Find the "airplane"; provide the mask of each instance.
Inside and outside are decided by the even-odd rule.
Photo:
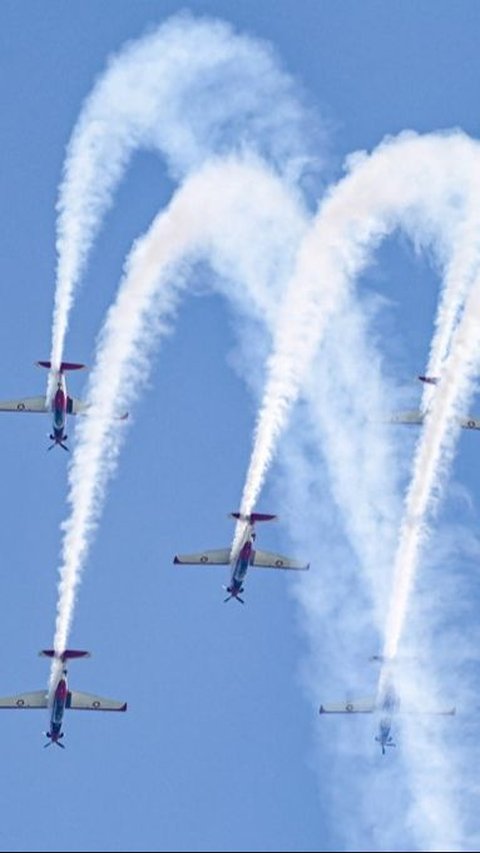
[[[394,686],[392,673],[388,670],[384,677],[379,679],[379,685],[376,696],[371,698],[352,701],[348,700],[339,703],[321,704],[319,710],[319,714],[334,714],[375,713],[379,715],[378,728],[378,733],[375,737],[375,741],[380,744],[382,755],[386,754],[386,747],[396,747],[392,733],[393,720],[397,713],[410,713],[444,715],[454,715],[456,711],[455,707],[438,710],[405,710],[401,705],[399,695]],[[383,662],[383,657],[377,655],[370,659]]]
[[[66,650],[60,654],[51,649],[40,651],[39,655],[56,659],[60,664],[59,670],[51,690],[42,690],[20,694],[10,697],[0,699],[0,709],[29,709],[50,708],[50,730],[44,734],[50,740],[43,746],[47,747],[55,744],[64,749],[64,744],[60,742],[64,736],[62,729],[63,720],[65,709],[80,710],[109,711],[126,711],[127,703],[103,698],[95,695],[70,690],[67,681],[67,661],[72,659],[89,657],[90,653],[86,651],[74,650]]]
[[[395,413],[388,418],[388,422],[393,424],[416,425],[421,425],[424,421],[428,410],[418,411],[408,411]],[[480,430],[480,418],[470,416],[466,417],[460,417],[456,419],[460,426],[465,429],[469,429]],[[422,375],[418,375],[418,379],[422,382],[431,385],[436,385],[440,382],[440,378]]]
[[[231,565],[231,571],[230,584],[224,588],[228,594],[224,601],[228,601],[232,598],[243,604],[244,582],[249,566],[268,568],[300,570],[309,570],[309,564],[304,564],[281,555],[260,550],[255,548],[256,534],[254,528],[256,523],[277,519],[275,515],[254,512],[248,515],[233,511],[229,516],[246,524],[237,553],[233,554],[230,548],[206,551],[189,555],[176,555],[173,560],[174,564],[191,565]]]
[[[0,412],[51,413],[53,418],[52,431],[48,437],[53,443],[46,449],[51,450],[57,445],[66,451],[70,450],[66,444],[68,436],[65,431],[67,414],[75,415],[85,413],[89,408],[89,404],[68,395],[67,390],[65,376],[66,371],[78,370],[83,369],[86,365],[67,362],[61,362],[59,370],[53,370],[50,361],[37,361],[36,365],[52,370],[52,385],[55,389],[49,400],[44,396],[40,396],[0,402]],[[119,419],[124,420],[128,417],[128,413],[120,416]]]

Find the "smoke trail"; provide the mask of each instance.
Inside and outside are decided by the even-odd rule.
[[[440,266],[451,265],[450,292],[459,293],[459,301],[478,265],[477,252],[471,252],[471,264],[467,263],[471,248],[465,237],[475,234],[467,213],[474,211],[474,223],[477,218],[471,195],[479,185],[478,145],[460,132],[450,134],[418,136],[410,132],[384,142],[371,155],[357,154],[349,159],[350,173],[330,193],[321,206],[319,213],[300,250],[297,266],[287,294],[276,330],[273,351],[268,364],[268,378],[257,421],[252,454],[244,488],[241,506],[243,512],[249,513],[257,501],[280,434],[333,314],[346,304],[354,279],[367,265],[377,243],[399,226],[407,232],[416,244],[433,247]],[[442,314],[443,321],[436,338],[449,341],[458,312]],[[457,233],[463,224],[460,258],[455,251]],[[237,548],[241,530],[237,525],[233,548]],[[462,280],[452,275],[464,268]]]
[[[185,182],[167,209],[158,216],[145,236],[137,241],[126,263],[125,273],[116,301],[109,311],[100,339],[88,394],[92,414],[84,419],[77,429],[75,449],[69,473],[69,494],[70,516],[63,525],[62,563],[54,647],[58,653],[66,647],[80,575],[102,507],[107,481],[115,469],[123,434],[114,423],[115,412],[132,403],[148,376],[150,355],[155,343],[167,332],[185,282],[186,271],[200,254],[207,256],[219,274],[224,275],[226,269],[235,270],[235,277],[242,286],[241,302],[259,315],[267,308],[266,316],[273,324],[271,293],[284,285],[291,273],[293,258],[305,228],[305,215],[292,193],[258,161],[251,158],[242,162],[234,160],[210,164]],[[228,289],[234,300],[240,300],[234,281]]]
[[[441,382],[438,386],[415,455],[412,479],[405,502],[405,510],[394,567],[394,580],[391,606],[385,633],[385,656],[394,657],[397,652],[422,542],[427,532],[425,520],[438,491],[442,474],[448,470],[455,450],[455,443],[460,429],[455,419],[462,407],[467,405],[473,393],[473,384],[480,366],[480,343],[478,335],[478,319],[480,307],[480,277],[473,284],[465,305],[462,318],[459,322],[452,339],[450,354],[445,362]]]
[[[68,146],[63,179],[59,192],[57,238],[58,262],[53,322],[51,360],[55,368],[60,364],[75,290],[82,275],[98,229],[134,150],[140,147],[158,150],[164,157],[174,180],[185,176],[213,155],[250,149],[266,159],[288,179],[294,181],[300,178],[304,170],[312,169],[313,161],[308,140],[318,136],[315,119],[304,107],[292,79],[282,71],[270,46],[252,38],[235,34],[231,27],[221,21],[205,19],[196,20],[186,13],[171,19],[145,37],[129,43],[114,57],[86,100]]]
[[[435,323],[436,331],[432,339],[427,372],[428,376],[439,376],[450,348],[452,336],[461,315],[468,288],[478,273],[480,262],[480,247],[477,236],[480,232],[480,211],[478,205],[480,194],[480,182],[478,168],[475,156],[469,159],[471,180],[470,197],[465,200],[465,211],[455,235],[455,254],[445,271],[444,285]],[[424,410],[428,409],[432,401],[436,388],[430,384],[425,384],[422,403]]]
[[[399,226],[416,244],[432,251],[439,268],[444,271],[445,288],[439,311],[432,350],[443,377],[422,437],[423,447],[438,450],[434,456],[426,452],[418,466],[425,474],[417,482],[425,491],[420,499],[407,505],[404,526],[408,531],[408,544],[403,555],[412,579],[415,569],[424,515],[441,472],[451,460],[456,433],[452,418],[466,402],[471,385],[464,373],[472,374],[477,356],[471,324],[479,313],[474,290],[462,317],[463,301],[478,273],[475,200],[479,187],[479,146],[459,132],[446,135],[418,137],[411,133],[386,142],[369,157],[353,157],[350,172],[324,202],[312,230],[306,236],[276,331],[267,384],[259,416],[254,448],[241,506],[246,513],[255,503],[291,405],[308,379],[307,393],[325,446],[325,460],[329,469],[334,498],[342,513],[351,543],[363,571],[371,582],[377,626],[381,631],[389,579],[384,567],[392,564],[395,551],[394,531],[398,508],[392,494],[393,484],[375,460],[379,452],[383,461],[389,452],[383,435],[368,422],[381,414],[381,395],[369,393],[362,402],[364,358],[357,361],[358,347],[349,348],[351,337],[339,335],[338,314],[349,316],[353,299],[352,283],[366,267],[377,244]],[[436,844],[441,844],[447,811],[439,807],[459,780],[450,761],[444,789],[435,786],[424,792],[417,773],[414,786],[417,801],[423,803],[422,818]],[[316,400],[311,365],[321,339],[326,376],[322,395]],[[339,392],[335,392],[335,374],[339,364],[346,368],[339,378],[340,385],[349,376],[345,397],[350,397],[339,406]],[[456,802],[451,803],[452,837],[462,837],[461,824]],[[402,593],[398,573],[392,588],[392,602],[398,602]],[[392,634],[390,616],[384,641]],[[385,502],[392,504],[386,512],[382,509]],[[328,326],[335,318],[336,326],[332,331]],[[400,582],[408,580],[403,569]],[[404,590],[406,603],[410,584]],[[443,457],[445,467],[437,467]],[[386,654],[393,650],[387,642]]]

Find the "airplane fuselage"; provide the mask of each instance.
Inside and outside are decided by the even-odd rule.
[[[54,444],[58,444],[65,449],[68,449],[64,443],[67,438],[65,431],[67,416],[71,402],[67,392],[65,378],[63,372],[59,372],[56,377],[56,389],[51,402],[52,416],[53,420],[52,425],[52,432],[50,437]]]
[[[255,553],[254,545],[255,535],[252,524],[248,524],[237,556],[232,563],[232,570],[230,583],[226,591],[233,597],[239,597],[244,589],[244,582],[249,566],[253,561]]]
[[[400,702],[399,698],[392,684],[388,684],[383,695],[380,699],[378,708],[381,714],[378,734],[375,739],[380,744],[382,751],[384,755],[387,746],[395,746],[391,732],[393,717],[399,708]]]
[[[63,736],[62,730],[63,719],[68,697],[67,671],[64,669],[55,689],[53,696],[50,723],[50,731],[46,734],[52,743],[56,743],[60,746],[59,741]]]
[[[66,422],[67,399],[64,379],[61,375],[58,381],[57,388],[52,402],[53,424],[53,431],[54,437],[58,440],[64,439],[64,433]]]

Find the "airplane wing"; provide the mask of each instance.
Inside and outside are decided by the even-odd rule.
[[[67,413],[74,415],[85,413],[90,407],[90,405],[79,399],[74,397],[68,397]]]
[[[11,412],[47,413],[51,410],[46,406],[45,396],[38,396],[36,397],[26,397],[15,400],[5,401],[0,401],[0,411]]]
[[[462,428],[469,429],[473,429],[480,430],[480,419],[470,416],[465,418],[462,417],[458,419],[458,422]]]
[[[417,411],[406,411],[402,412],[395,413],[391,414],[386,422],[394,424],[417,425],[422,424],[424,420],[424,413]]]
[[[452,716],[456,714],[456,707],[433,708],[427,707],[406,707],[402,704],[398,710],[398,714],[407,714],[423,716],[425,715],[432,716]]]
[[[309,564],[305,564],[282,555],[256,549],[254,555],[252,565],[257,567],[283,569],[302,570],[309,570]]]
[[[231,561],[230,558],[230,549],[219,549],[217,550],[210,550],[188,555],[175,555],[173,562],[176,564],[201,565],[229,565]]]
[[[419,411],[407,411],[392,414],[388,419],[388,423],[396,424],[415,425],[419,425],[424,422],[425,414]],[[457,421],[462,428],[469,429],[480,430],[480,419],[472,416],[458,418]]]
[[[48,708],[48,692],[44,690],[40,690],[27,693],[18,694],[12,697],[0,698],[0,709],[25,709]]]
[[[127,703],[109,699],[87,693],[75,691],[69,691],[66,707],[71,709],[78,710],[109,711],[126,711],[127,707]]]
[[[373,713],[376,709],[376,703],[374,698],[370,697],[371,698],[356,700],[346,700],[343,702],[324,704],[320,705],[319,712],[321,714],[328,713],[332,714],[351,713]]]
[[[91,404],[74,397],[69,396],[68,399],[67,410],[67,414],[76,415],[84,414],[91,410]],[[119,415],[115,415],[114,418],[116,420],[120,420],[124,421],[129,417],[129,413],[126,412]]]

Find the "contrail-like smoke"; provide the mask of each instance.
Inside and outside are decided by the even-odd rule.
[[[463,210],[459,224],[455,231],[455,252],[445,271],[443,289],[435,323],[436,332],[432,339],[427,374],[434,377],[439,375],[450,348],[452,335],[460,318],[468,289],[477,275],[480,265],[480,245],[477,237],[480,232],[480,209],[477,201],[480,196],[480,179],[476,153],[473,149],[467,161],[470,172],[470,195],[463,200]],[[429,408],[436,389],[433,385],[426,383],[424,389],[422,404],[425,410]]]
[[[318,347],[328,328],[329,320],[346,302],[352,290],[352,281],[368,266],[375,245],[399,226],[423,246],[432,245],[440,266],[450,265],[451,272],[449,292],[461,299],[476,270],[478,259],[465,237],[474,233],[471,221],[463,222],[470,211],[478,218],[471,198],[479,184],[478,145],[463,134],[417,136],[413,133],[404,133],[397,138],[387,140],[370,157],[358,154],[350,159],[350,173],[330,193],[321,206],[319,213],[300,250],[298,262],[283,305],[268,366],[268,378],[257,421],[253,450],[241,503],[242,512],[249,514],[256,503],[279,438],[293,403],[297,398]],[[449,341],[459,313],[442,310],[442,322],[437,333],[437,341]],[[435,361],[444,350],[445,344],[434,345]],[[461,231],[461,253],[456,252],[456,237]],[[241,529],[238,525],[232,548],[237,547]],[[460,279],[452,274],[464,268],[464,277]]]
[[[171,175],[176,181],[196,169],[211,156],[250,150],[265,158],[289,180],[294,181],[313,163],[308,140],[318,135],[313,115],[304,108],[292,79],[282,71],[270,46],[252,38],[235,34],[230,26],[217,20],[199,19],[183,14],[171,19],[143,38],[130,42],[114,57],[86,100],[68,146],[58,204],[57,248],[58,260],[52,335],[51,361],[54,368],[60,365],[74,295],[101,223],[134,150],[142,147],[160,151]]]
[[[186,181],[165,211],[158,216],[145,236],[137,241],[128,259],[117,299],[110,309],[101,335],[88,393],[91,410],[77,429],[75,448],[69,473],[69,501],[71,513],[64,525],[61,573],[54,647],[59,654],[66,646],[75,602],[75,594],[90,542],[101,512],[107,481],[115,469],[123,433],[113,419],[120,410],[131,405],[148,376],[149,357],[155,344],[167,331],[185,283],[186,269],[200,256],[206,256],[220,277],[230,270],[230,286],[219,285],[259,317],[264,311],[270,323],[274,322],[271,293],[284,285],[291,273],[295,253],[305,229],[305,214],[292,193],[259,161],[251,158],[240,162],[234,159],[210,164]],[[241,299],[236,292],[236,281],[243,289]]]
[[[112,62],[86,102],[69,146],[59,201],[58,262],[51,363],[61,362],[71,305],[94,240],[133,150],[142,146],[161,151],[173,179],[188,177],[167,211],[160,216],[130,256],[119,294],[102,334],[90,386],[92,413],[80,426],[70,474],[70,516],[65,525],[55,647],[60,652],[67,643],[77,587],[102,506],[107,483],[115,468],[124,430],[114,423],[114,415],[131,404],[148,374],[148,357],[158,339],[167,331],[185,284],[185,271],[198,256],[207,256],[221,279],[216,283],[243,310],[250,310],[274,332],[274,346],[268,367],[269,379],[259,417],[252,460],[242,502],[245,513],[253,509],[291,407],[309,379],[306,396],[317,425],[316,432],[327,444],[333,496],[343,512],[355,554],[372,582],[380,576],[375,561],[375,541],[385,541],[381,557],[389,550],[397,510],[386,485],[367,459],[372,447],[387,460],[386,442],[373,444],[379,430],[367,426],[363,453],[355,461],[356,494],[347,478],[348,463],[339,450],[349,445],[345,424],[334,423],[333,411],[321,410],[310,366],[332,318],[349,305],[355,278],[365,268],[378,242],[399,226],[423,246],[432,246],[444,275],[444,293],[428,369],[448,378],[447,354],[456,350],[455,330],[460,320],[464,298],[476,275],[477,257],[473,237],[476,226],[477,146],[461,134],[421,137],[410,134],[386,142],[372,156],[351,158],[349,175],[327,197],[311,232],[304,240],[294,276],[292,263],[305,227],[305,218],[285,191],[260,167],[244,166],[214,164],[189,180],[190,174],[213,155],[250,148],[266,158],[288,186],[295,184],[310,155],[305,146],[305,114],[290,79],[280,71],[270,51],[257,41],[237,36],[224,24],[181,16],[123,50]],[[357,407],[351,418],[366,426],[369,413],[354,378],[349,386]],[[372,376],[370,400],[374,414],[381,405]],[[376,594],[377,625],[384,605],[385,571],[381,596]],[[288,296],[280,315],[276,308],[289,277]],[[224,282],[233,266],[237,280]]]
[[[478,276],[478,250],[475,199],[479,197],[480,145],[457,132],[449,134],[420,137],[410,133],[385,143],[371,155],[352,158],[349,175],[334,188],[322,207],[300,250],[299,259],[275,332],[266,390],[257,425],[254,448],[242,502],[244,513],[253,508],[291,406],[309,379],[308,397],[314,410],[317,427],[323,439],[334,499],[342,512],[353,550],[372,586],[377,627],[385,634],[385,654],[394,655],[402,628],[417,563],[425,517],[453,452],[460,403],[466,407],[477,356],[474,329],[478,310],[475,281]],[[330,334],[329,324],[339,312],[347,316],[351,311],[353,283],[365,269],[378,243],[396,228],[404,230],[416,245],[432,250],[445,281],[432,347],[433,359],[442,376],[422,438],[407,503],[391,593],[391,613],[384,628],[388,575],[385,569],[394,562],[396,507],[383,511],[393,485],[385,482],[386,472],[376,461],[379,451],[385,459],[385,437],[368,420],[382,417],[380,394],[365,394],[356,359],[358,348],[349,349],[349,338],[340,338],[347,352],[339,359],[344,368],[339,383],[349,374],[351,399],[338,405],[339,392],[335,393],[336,360],[330,355],[342,346],[339,341],[324,347]],[[443,793],[436,788],[435,808],[422,810],[434,843],[439,845],[446,826],[439,806],[455,784],[452,774]],[[325,393],[315,402],[315,381],[311,371],[314,356],[322,339],[332,398]],[[450,813],[452,837],[461,837],[460,821],[453,802]],[[335,417],[335,410],[346,412],[346,418]]]
[[[384,655],[393,658],[397,653],[423,538],[426,532],[426,517],[436,496],[442,473],[448,470],[455,450],[455,444],[460,428],[456,422],[462,406],[467,406],[473,392],[473,384],[480,367],[480,339],[478,333],[478,320],[480,308],[480,278],[477,274],[465,303],[463,314],[452,337],[450,352],[442,367],[442,380],[437,387],[416,452],[413,467],[413,474],[405,502],[405,510],[394,567],[394,576],[392,601],[386,625]]]

